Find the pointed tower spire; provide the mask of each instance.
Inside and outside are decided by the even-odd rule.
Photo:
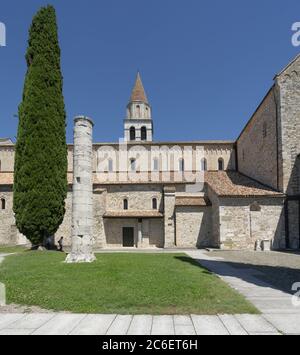
[[[126,141],[142,141],[151,142],[153,139],[153,129],[152,110],[147,98],[147,96],[141,79],[140,72],[138,72],[133,90],[131,96],[130,100],[127,106],[127,116],[124,122],[124,137]]]
[[[130,103],[135,102],[142,102],[148,104],[149,104],[147,96],[142,82],[141,76],[139,71],[138,70],[136,81],[131,95],[130,102]]]

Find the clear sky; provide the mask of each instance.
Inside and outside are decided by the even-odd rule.
[[[300,0],[294,0],[98,0],[48,0],[57,10],[64,80],[64,91],[68,120],[68,142],[72,142],[72,124],[74,115],[83,114],[92,117],[95,122],[94,141],[103,142],[117,141],[123,134],[123,120],[137,70],[141,71],[143,82],[153,109],[155,140],[180,140],[235,139],[272,84],[272,79],[300,50],[291,45],[292,23],[300,21]],[[7,30],[7,47],[0,47],[0,137],[15,137],[18,120],[14,116],[17,112],[21,97],[26,68],[24,57],[27,44],[28,30],[34,13],[47,2],[36,0],[1,0],[0,11],[0,22],[5,23]]]

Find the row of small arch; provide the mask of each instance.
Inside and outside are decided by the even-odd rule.
[[[219,157],[218,162],[218,169],[219,171],[223,171],[225,167],[224,166],[224,159]],[[208,170],[207,165],[207,161],[204,157],[201,161],[201,171],[206,171]],[[159,171],[159,160],[160,159],[156,158],[153,161],[153,170],[155,171]],[[185,163],[184,159],[180,159],[179,162],[179,171],[185,171]],[[113,164],[113,160],[109,158],[108,163],[108,171],[113,173],[114,169]],[[130,162],[130,166],[132,171],[136,171],[136,159],[131,159]]]

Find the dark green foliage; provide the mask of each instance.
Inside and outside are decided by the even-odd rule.
[[[63,220],[65,212],[65,200],[67,192],[67,157],[66,134],[66,118],[62,86],[62,77],[60,65],[60,51],[58,39],[55,9],[51,5],[40,9],[34,18],[29,33],[29,44],[26,56],[28,69],[26,75],[22,102],[19,107],[19,124],[16,148],[14,188],[14,209],[18,229],[35,245],[42,243],[45,237],[52,235],[56,232]]]

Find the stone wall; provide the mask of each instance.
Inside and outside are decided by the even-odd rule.
[[[6,205],[4,210],[2,210],[0,205],[0,245],[21,245],[28,244],[27,240],[17,229],[15,224],[15,220],[13,210],[13,193],[11,187],[0,186],[0,200],[3,199],[5,200],[5,205]]]
[[[152,210],[152,199],[157,198],[159,210],[163,210],[162,189],[161,185],[111,185],[107,186],[107,190],[106,209],[109,211],[123,211],[123,205],[124,199],[128,199],[128,210],[140,211],[141,210],[148,211]]]
[[[214,247],[218,248],[220,245],[220,204],[219,199],[218,197],[210,187],[206,184],[205,186],[205,190],[208,197],[212,205],[211,210],[211,220],[212,226],[211,237],[212,235],[211,242],[211,246]]]
[[[277,173],[278,169],[277,160],[277,126],[275,93],[273,88],[267,95],[237,141],[238,163],[238,168],[240,172],[258,181],[275,189],[278,189]]]
[[[299,226],[300,228],[299,221],[299,217],[300,213],[299,208],[299,201],[288,201],[288,220],[289,240],[289,248],[295,249],[299,249],[300,247],[300,239],[299,237],[300,233]]]
[[[164,224],[163,219],[150,219],[149,222],[150,231],[149,232],[149,245],[150,247],[154,247],[163,248],[164,246]],[[143,230],[143,234],[146,235],[144,228]]]
[[[212,214],[211,207],[191,206],[176,206],[176,246],[180,248],[184,248],[207,247],[212,246],[211,242],[212,232]]]
[[[284,212],[283,205],[284,203],[283,198],[262,198],[258,199],[250,198],[220,198],[220,242],[221,248],[228,249],[249,249],[254,250],[255,242],[263,239],[272,240],[274,249],[284,248],[285,244]],[[255,203],[259,205],[261,211],[251,211],[251,205]]]
[[[5,172],[13,172],[14,170],[14,160],[15,150],[14,146],[10,146],[9,144],[8,146],[2,145],[0,147],[0,171]]]
[[[277,77],[276,84],[277,94],[280,105],[279,119],[280,147],[280,190],[290,195],[300,194],[300,163],[299,159],[300,149],[300,69],[300,57],[299,57],[290,65]]]
[[[110,248],[123,248],[123,228],[129,227],[130,228],[134,228],[134,233],[135,245],[138,245],[138,219],[131,218],[109,219],[104,218],[105,238],[105,247]],[[148,246],[153,247],[163,247],[163,219],[143,219],[143,234],[145,239],[149,239]],[[145,221],[149,221],[149,235],[145,229]]]

